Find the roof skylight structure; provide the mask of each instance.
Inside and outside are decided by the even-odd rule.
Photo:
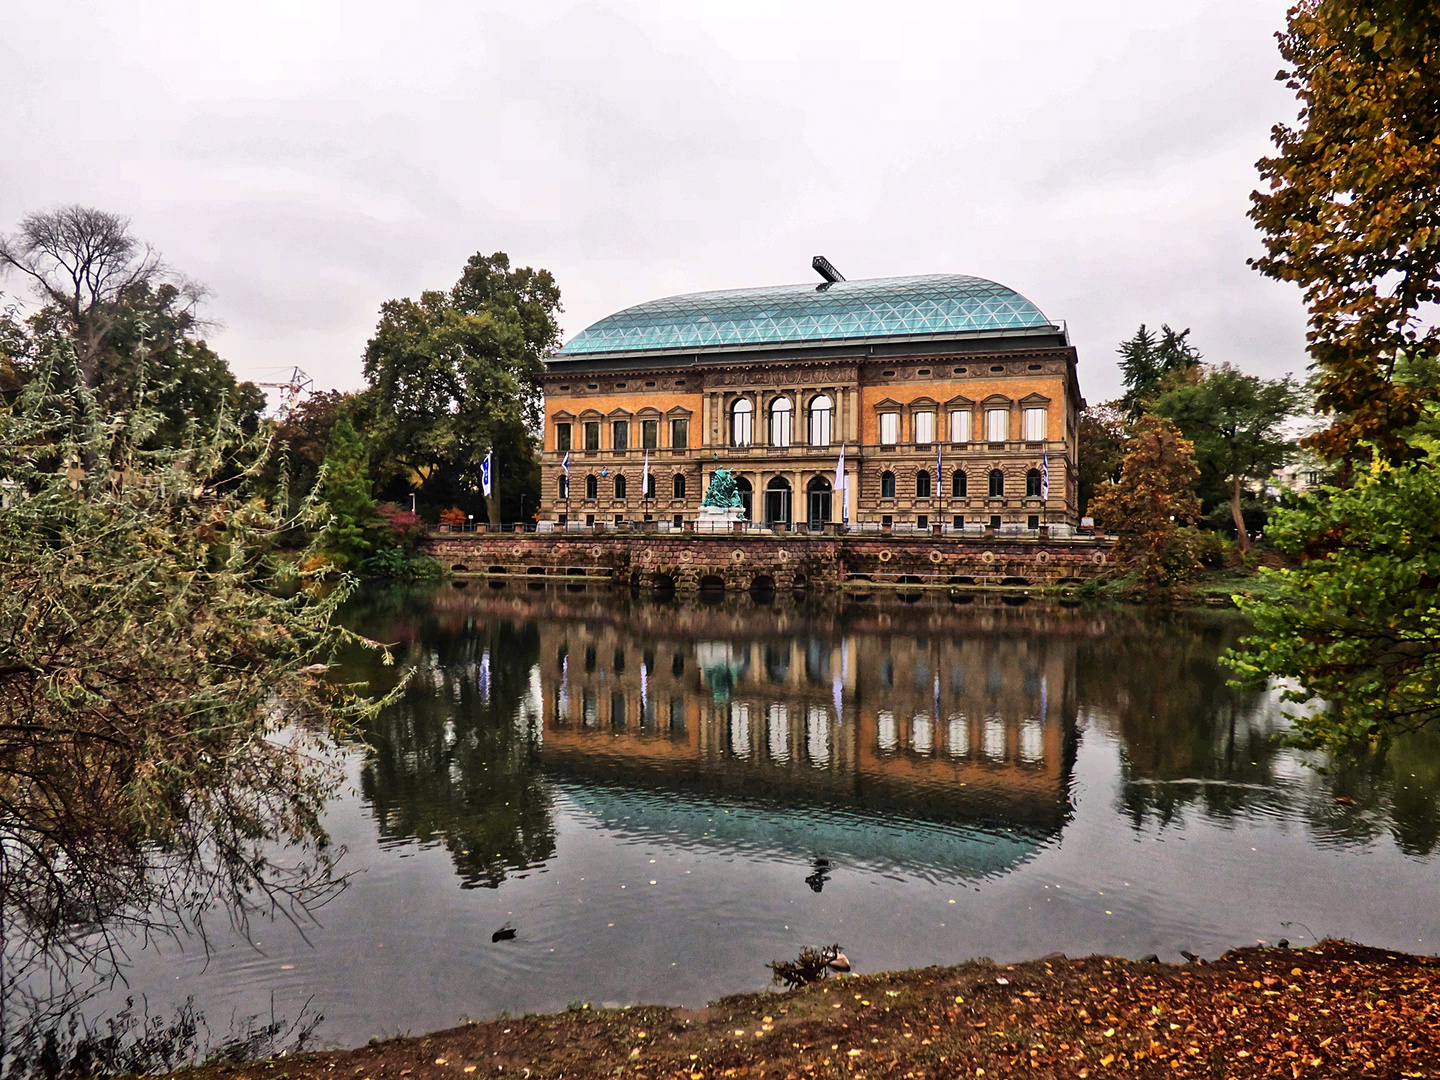
[[[1035,305],[1015,291],[990,280],[966,275],[939,274],[693,293],[649,301],[607,316],[579,333],[560,350],[558,359],[608,354],[706,349],[827,341],[925,337],[1057,329]]]

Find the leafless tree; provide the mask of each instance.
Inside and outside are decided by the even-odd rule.
[[[72,204],[49,212],[27,214],[14,235],[0,236],[0,270],[10,269],[28,278],[42,302],[57,309],[70,321],[80,369],[88,383],[93,383],[102,352],[116,321],[120,300],[127,290],[155,285],[171,277],[155,248],[131,235],[129,218]]]

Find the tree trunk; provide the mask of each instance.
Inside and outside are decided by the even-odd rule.
[[[498,485],[492,477],[492,490],[493,494],[485,499],[490,531],[498,531],[501,523],[500,514],[500,503],[498,491]]]
[[[1231,504],[1233,520],[1237,531],[1237,541],[1242,554],[1248,551],[1249,544],[1248,535],[1244,523],[1241,505],[1241,476],[1237,473],[1233,478],[1232,497]]]

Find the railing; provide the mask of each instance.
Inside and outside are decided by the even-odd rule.
[[[547,535],[604,535],[608,534],[685,536],[743,535],[776,538],[856,536],[861,537],[893,537],[899,539],[940,538],[971,541],[1004,540],[1056,541],[1089,544],[1113,542],[1114,536],[1083,533],[1067,524],[1054,524],[1045,529],[1034,529],[1017,525],[1003,525],[996,529],[982,523],[968,523],[960,530],[949,524],[938,524],[921,528],[910,522],[899,522],[892,525],[871,521],[853,523],[847,526],[834,523],[811,525],[805,522],[768,524],[759,522],[713,523],[688,520],[677,526],[669,519],[652,521],[597,521],[593,524],[572,521],[564,524],[550,521],[504,524],[494,529],[485,524],[441,525],[430,529],[433,535],[464,534],[523,533]]]

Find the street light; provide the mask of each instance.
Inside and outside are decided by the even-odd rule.
[[[468,526],[470,531],[473,531],[473,521],[474,517],[473,513],[471,514],[467,514]]]

